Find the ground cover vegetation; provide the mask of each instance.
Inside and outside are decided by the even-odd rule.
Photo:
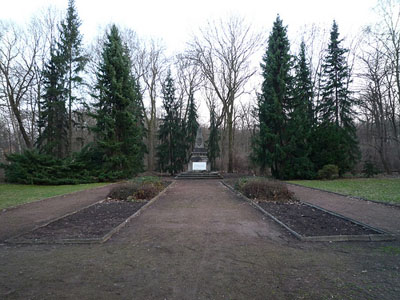
[[[64,185],[53,186],[55,185],[35,185],[27,184],[29,185],[19,184],[0,184],[0,209],[3,209],[27,203],[46,198],[65,194],[105,185],[108,183],[92,183],[90,184]]]
[[[370,200],[387,203],[400,204],[400,179],[396,178],[358,178],[354,179],[347,179],[325,180],[307,180],[289,181],[289,183],[293,183],[305,186],[334,192],[351,196],[359,197]]]
[[[20,26],[10,22],[0,21],[0,162],[8,182],[52,184],[106,181],[132,177],[142,171],[157,171],[175,174],[183,170],[189,161],[198,126],[202,126],[212,170],[246,173],[270,173],[277,179],[307,179],[334,176],[331,171],[337,167],[339,178],[348,172],[363,172],[370,177],[380,172],[391,173],[400,170],[399,149],[400,72],[398,68],[400,25],[394,21],[400,5],[397,0],[379,0],[376,8],[377,22],[367,26],[357,40],[341,36],[338,24],[334,21],[326,32],[322,27],[308,26],[297,42],[289,42],[287,27],[278,15],[266,40],[267,31],[255,32],[250,24],[240,17],[212,21],[200,29],[187,44],[187,48],[174,57],[168,57],[162,42],[140,37],[131,29],[109,24],[90,45],[85,45],[80,29],[81,22],[73,0],[69,0],[67,10],[61,20],[58,12],[50,9],[41,15],[35,16],[27,26]],[[209,109],[209,124],[199,124],[197,108],[201,106],[201,99]],[[252,89],[260,70],[254,63],[254,57],[264,46],[265,52],[261,60],[261,85]]]

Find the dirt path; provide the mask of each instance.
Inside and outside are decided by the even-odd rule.
[[[304,243],[298,241],[247,203],[242,201],[218,181],[177,181],[172,187],[108,242],[101,245],[0,245],[0,299],[7,299],[323,299],[395,299],[400,293],[399,271],[400,267],[400,242],[370,243]]]
[[[295,193],[300,200],[311,203],[354,219],[375,227],[391,232],[400,237],[400,207],[391,206],[339,195],[310,188],[287,184],[288,188]]]
[[[57,196],[21,205],[2,212],[0,212],[0,242],[18,234],[28,231],[36,227],[69,213],[77,210],[104,199],[114,184],[109,185],[63,195]]]

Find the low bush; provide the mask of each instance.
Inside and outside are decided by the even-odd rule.
[[[379,169],[376,167],[374,163],[369,160],[368,160],[364,163],[363,174],[368,178],[372,177],[380,173]]]
[[[112,189],[107,197],[114,199],[119,200],[149,200],[156,196],[165,186],[159,178],[151,176],[152,177],[138,177],[131,181],[117,186]]]
[[[246,197],[260,201],[286,202],[291,201],[295,201],[294,194],[288,190],[286,186],[282,183],[278,181],[272,180],[265,178],[242,178],[237,181],[235,188],[242,192]]]
[[[331,179],[338,178],[339,174],[339,170],[338,166],[331,164],[327,164],[329,165],[324,165],[323,168],[318,171],[318,177],[321,179]]]
[[[90,183],[98,181],[96,177],[92,176],[84,166],[84,163],[74,157],[63,159],[58,159],[48,155],[42,154],[36,151],[31,151],[27,150],[21,154],[12,154],[7,156],[8,163],[0,164],[0,168],[4,168],[5,172],[6,181],[12,183],[26,184],[47,185],[77,184],[84,183]]]

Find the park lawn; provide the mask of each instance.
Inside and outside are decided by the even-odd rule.
[[[65,185],[54,186],[38,185],[7,184],[0,184],[0,209],[2,209],[38,200],[46,198],[65,194],[105,185],[109,183],[93,183],[91,184]]]
[[[360,178],[358,179],[347,179],[325,180],[308,180],[288,181],[289,183],[293,183],[308,187],[311,187],[334,192],[347,195],[359,197],[370,200],[388,203],[400,204],[400,178],[388,178],[384,179],[366,178]]]

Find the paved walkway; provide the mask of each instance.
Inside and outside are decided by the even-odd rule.
[[[78,210],[105,198],[114,184],[105,186],[53,197],[42,200],[29,203],[1,212],[0,213],[0,241],[30,230],[36,227],[44,224],[71,212]]]
[[[372,202],[322,191],[299,186],[295,185],[287,184],[288,188],[293,191],[299,200],[311,203],[331,211],[333,211],[364,223],[384,230],[395,234],[400,237],[400,207],[396,207]]]

